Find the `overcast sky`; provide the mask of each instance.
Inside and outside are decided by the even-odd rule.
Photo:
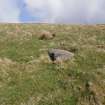
[[[38,23],[39,22],[56,23],[69,23],[74,24],[72,23],[85,24],[104,24],[105,22],[105,0],[0,0],[0,22],[13,22],[11,23],[18,22],[34,22]]]

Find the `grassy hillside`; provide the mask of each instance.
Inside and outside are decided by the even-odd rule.
[[[92,26],[82,25],[58,25],[36,24],[1,24],[0,27],[0,105],[105,105],[105,25],[96,25]],[[52,64],[48,57],[47,52],[48,48],[58,48],[65,49],[69,51],[76,49],[75,55],[73,59],[67,62],[64,62],[62,65],[58,64]],[[47,30],[56,33],[56,38],[49,40],[38,40],[38,36],[41,30]]]

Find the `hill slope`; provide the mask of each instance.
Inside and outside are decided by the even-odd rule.
[[[1,24],[0,27],[0,105],[105,105],[105,48],[105,25],[96,25],[92,26],[86,25],[59,25],[37,24]],[[48,57],[47,52],[48,48],[58,48],[65,49],[69,51],[75,51],[74,53],[75,55],[73,59],[67,62],[64,62],[62,65],[58,64],[52,64]],[[47,30],[56,33],[56,38],[49,40],[38,40],[38,36],[41,30]]]

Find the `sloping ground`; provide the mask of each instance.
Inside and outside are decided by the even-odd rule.
[[[91,26],[87,25],[59,25],[37,24],[1,24],[0,27],[0,105],[105,105],[105,25],[95,25]],[[65,62],[62,65],[58,64],[52,64],[48,57],[47,52],[48,48],[58,48],[65,49],[70,51],[74,51],[75,56],[71,61]],[[49,40],[38,40],[38,36],[41,30],[47,30],[56,33],[56,38]]]

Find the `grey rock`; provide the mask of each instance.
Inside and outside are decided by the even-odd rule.
[[[74,55],[74,54],[66,50],[56,49],[50,49],[48,52],[48,54],[50,58],[53,62],[56,61],[63,61],[70,60]]]

